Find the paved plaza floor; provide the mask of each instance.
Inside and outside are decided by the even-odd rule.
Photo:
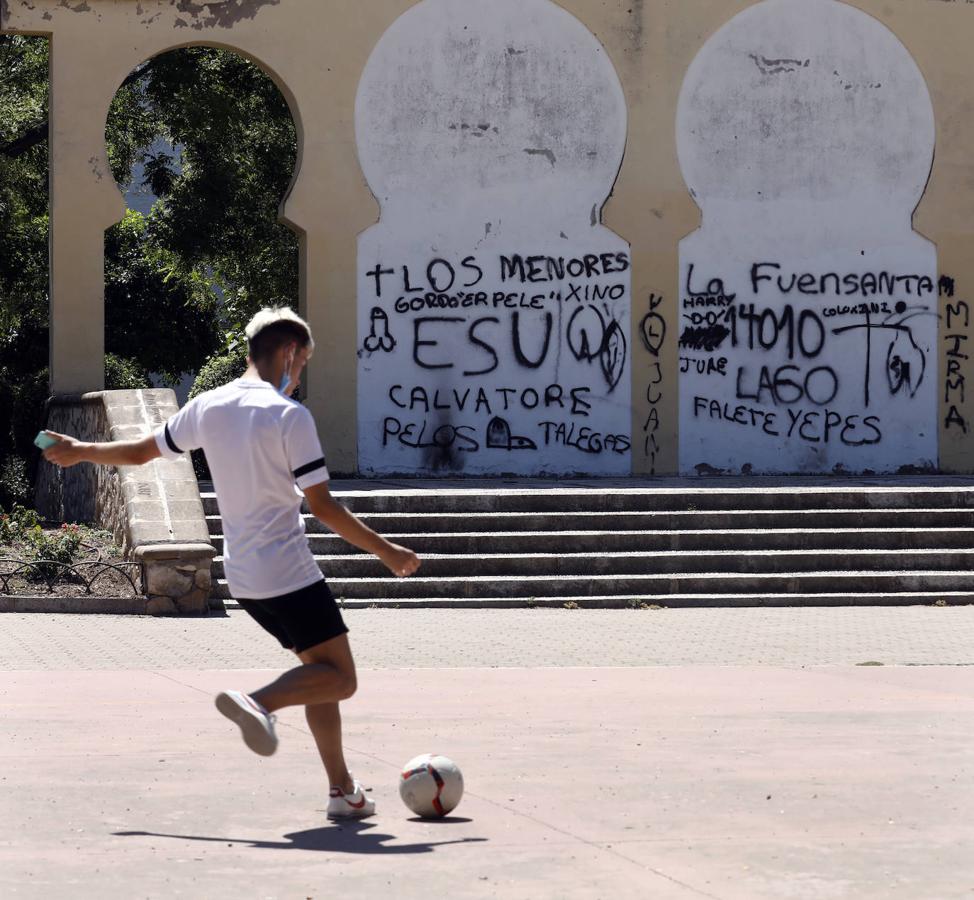
[[[212,706],[212,694],[225,687],[254,688],[291,661],[241,613],[201,620],[5,615],[0,625],[0,896],[22,898],[617,898],[974,898],[974,608],[792,610],[363,610],[347,612],[360,668],[360,693],[345,707],[346,741],[353,770],[372,785],[379,813],[360,825],[332,826],[325,819],[326,787],[300,710],[280,716],[281,749],[270,760],[252,756]],[[403,761],[426,750],[447,753],[464,769],[468,792],[453,818],[435,824],[414,819],[398,799],[395,776]]]

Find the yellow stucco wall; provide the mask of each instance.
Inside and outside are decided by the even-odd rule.
[[[47,35],[52,37],[52,367],[56,393],[97,390],[102,387],[104,230],[120,218],[125,206],[108,168],[104,144],[105,113],[119,84],[134,67],[155,54],[192,43],[230,47],[254,59],[271,74],[288,99],[298,127],[300,153],[296,179],[281,215],[302,237],[302,311],[310,321],[319,347],[308,374],[308,402],[317,419],[335,471],[352,471],[356,464],[356,238],[379,214],[359,167],[353,126],[355,97],[361,75],[376,41],[413,0],[227,0],[213,3],[161,0],[2,0],[2,30]],[[686,190],[677,159],[675,121],[678,96],[688,67],[707,39],[734,15],[752,5],[746,0],[562,0],[561,5],[585,23],[605,46],[621,78],[629,109],[629,143],[615,190],[604,211],[603,223],[631,243],[633,256],[632,311],[633,469],[636,474],[677,470],[678,243],[699,225],[699,212]],[[941,271],[955,280],[950,321],[941,321],[940,461],[943,471],[974,472],[974,385],[966,392],[964,382],[972,370],[961,340],[971,332],[965,302],[974,304],[974,63],[966,45],[974,27],[974,5],[920,0],[860,0],[854,5],[885,23],[909,49],[926,78],[936,114],[937,152],[929,187],[915,218],[916,229],[937,245]],[[644,325],[658,335],[664,326],[667,335],[658,358],[646,350],[638,335]],[[951,406],[956,410],[950,427],[944,427]],[[955,348],[949,374],[947,352]]]

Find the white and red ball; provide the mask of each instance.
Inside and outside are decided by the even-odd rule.
[[[441,818],[450,814],[457,806],[462,798],[464,786],[462,773],[456,763],[444,756],[432,754],[424,754],[409,761],[403,768],[399,784],[400,795],[406,806],[419,816],[426,818]]]

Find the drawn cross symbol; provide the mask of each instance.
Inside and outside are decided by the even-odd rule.
[[[832,334],[837,335],[860,330],[865,336],[865,367],[864,398],[865,406],[869,409],[871,398],[871,362],[873,349],[874,333],[892,334],[887,354],[886,371],[891,396],[897,396],[905,387],[910,398],[915,397],[924,379],[926,368],[926,355],[915,340],[912,328],[904,323],[913,318],[925,315],[936,315],[924,307],[909,308],[901,301],[897,306],[895,315],[888,316],[882,323],[873,323],[869,312],[865,313],[865,323],[832,329]]]

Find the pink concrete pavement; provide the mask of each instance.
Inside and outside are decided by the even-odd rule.
[[[281,715],[281,750],[269,761],[251,755],[212,706],[212,695],[222,687],[253,688],[269,674],[261,671],[8,672],[0,674],[0,896],[22,898],[445,898],[855,898],[939,900],[974,896],[974,668],[721,668],[445,669],[365,671],[346,713],[347,742],[354,771],[373,785],[380,814],[359,826],[337,828],[323,818],[326,790],[300,711]],[[411,756],[430,749],[453,756],[465,771],[468,793],[452,821],[434,824],[411,820],[396,795],[396,768]]]

